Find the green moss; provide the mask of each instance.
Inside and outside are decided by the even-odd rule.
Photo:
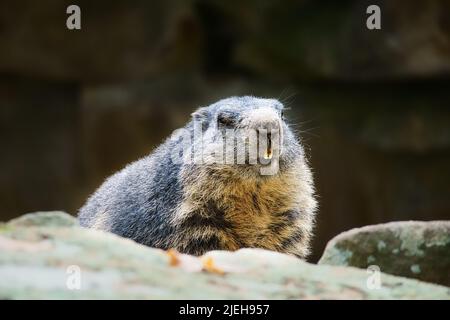
[[[382,251],[387,247],[386,243],[382,240],[379,240],[377,246],[378,251]]]
[[[417,274],[421,273],[421,270],[420,265],[415,264],[413,265],[412,265],[410,269],[411,269],[411,272],[415,273],[413,274]]]
[[[401,245],[400,249],[404,251],[407,256],[414,256],[423,257],[426,253],[420,248],[424,245],[423,234],[423,230],[420,229],[416,230],[404,229],[400,229],[397,234],[399,239],[401,240]]]

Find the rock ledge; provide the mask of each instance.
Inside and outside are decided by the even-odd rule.
[[[207,299],[450,299],[450,288],[385,274],[381,274],[381,289],[371,289],[367,287],[368,272],[356,268],[310,264],[288,255],[257,249],[243,249],[235,252],[213,251],[202,257],[195,257],[146,247],[111,234],[81,228],[76,225],[75,219],[64,213],[51,212],[27,215],[0,226],[0,283],[0,299]]]

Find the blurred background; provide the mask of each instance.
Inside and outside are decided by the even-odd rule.
[[[62,1],[0,0],[0,222],[28,212],[59,209],[75,214],[86,198],[106,177],[130,162],[147,154],[176,128],[183,126],[194,109],[232,95],[253,95],[279,98],[290,108],[287,115],[303,138],[314,171],[320,207],[311,261],[316,261],[328,240],[340,232],[355,227],[389,221],[450,219],[450,2],[446,0],[349,1],[290,1],[258,0],[248,1],[180,0],[158,1],[132,0]],[[380,5],[382,30],[366,29],[366,8],[372,4]],[[72,3],[81,7],[81,30],[66,29],[66,9]]]

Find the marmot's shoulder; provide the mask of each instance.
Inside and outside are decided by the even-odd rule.
[[[153,224],[171,220],[168,216],[180,202],[182,197],[181,191],[182,187],[179,177],[180,166],[166,160],[166,154],[170,152],[169,141],[158,147],[153,154],[127,165],[126,167],[109,177],[89,198],[86,203],[79,211],[78,218],[81,226],[109,231],[129,238],[132,233],[136,238],[138,233],[142,231],[138,226],[146,222]]]

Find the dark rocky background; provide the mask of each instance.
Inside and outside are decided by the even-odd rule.
[[[326,242],[341,231],[364,225],[397,220],[444,220],[450,218],[450,3],[445,0],[415,1],[408,0],[386,1],[211,1],[194,0],[146,1],[142,0],[76,1],[48,0],[44,1],[18,0],[12,1],[0,0],[0,220],[7,220],[29,211],[60,209],[75,214],[86,198],[106,177],[129,162],[148,153],[174,129],[186,123],[193,109],[227,96],[248,94],[278,97],[290,107],[288,116],[304,138],[315,174],[320,205],[312,261],[320,257]],[[376,3],[382,8],[382,30],[370,31],[366,28],[366,7]],[[82,31],[66,30],[66,6],[78,4],[82,11]]]

